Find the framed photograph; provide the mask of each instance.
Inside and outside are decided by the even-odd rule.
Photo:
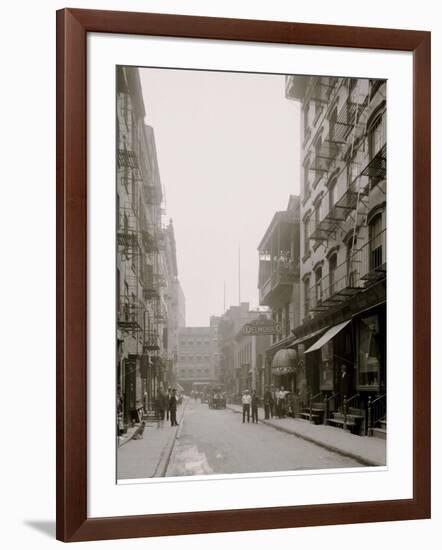
[[[57,539],[75,541],[429,518],[430,514],[430,32],[121,12],[66,9],[57,12]]]

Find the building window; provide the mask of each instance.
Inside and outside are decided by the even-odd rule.
[[[333,340],[331,340],[321,347],[321,351],[320,374],[320,390],[333,390]]]
[[[330,116],[329,123],[329,131],[330,141],[335,141],[336,124],[337,118],[337,106],[335,106],[332,111]]]
[[[322,267],[318,267],[315,271],[315,298],[316,304],[320,303],[322,300],[323,294],[323,290],[322,285],[323,287],[322,274]]]
[[[311,132],[309,125],[309,119],[310,103],[309,101],[305,104],[304,109],[304,123],[305,141],[307,141],[309,136]]]
[[[306,199],[310,196],[310,190],[309,171],[309,167],[305,165],[304,170],[303,189],[303,198]]]
[[[309,313],[310,309],[310,277],[306,277],[303,282],[304,294],[304,316],[307,317]]]
[[[316,124],[323,110],[322,105],[320,101],[314,101],[314,124]],[[318,90],[320,89],[321,85],[319,82],[317,85],[318,86]]]
[[[354,264],[353,260],[356,252],[355,248],[352,244],[353,242],[356,246],[357,239],[356,235],[353,240],[353,236],[347,243],[346,255],[347,269],[347,286],[351,288],[356,287],[357,282],[358,264],[356,261]]]
[[[316,202],[315,207],[315,225],[314,229],[318,228],[319,224],[321,220],[320,218],[321,210],[321,199],[320,199]]]
[[[329,211],[331,211],[336,203],[337,201],[337,181],[338,180],[334,179],[329,186]]]
[[[361,319],[359,326],[359,348],[358,381],[360,386],[368,386],[378,388],[380,377],[380,339],[379,320],[377,315]]]
[[[322,136],[319,136],[316,140],[314,147],[315,149],[315,155],[314,166],[316,170],[315,173],[315,177],[318,178],[318,170],[320,175],[321,174],[323,169],[324,169],[324,164],[323,159],[321,155],[322,141]]]
[[[385,118],[384,113],[381,113],[373,122],[370,126],[369,133],[369,150],[370,158],[373,158],[380,150],[386,142],[386,133]]]
[[[304,221],[304,255],[307,255],[309,252],[309,233],[310,217],[307,217]]]
[[[130,172],[131,176],[131,184],[132,204],[132,208],[135,213],[136,211],[137,202],[136,183],[133,171]]]
[[[369,227],[370,249],[370,270],[373,270],[379,267],[384,263],[383,242],[384,238],[382,217],[382,213],[378,213],[370,222]]]
[[[370,94],[370,102],[372,99],[377,91],[384,82],[384,80],[378,79],[371,79],[369,80]]]
[[[329,296],[331,296],[335,293],[337,289],[335,287],[336,283],[335,276],[336,278],[337,258],[337,253],[335,253],[330,256],[329,261]]]
[[[285,337],[288,337],[290,334],[290,305],[286,303],[284,313],[284,329]]]

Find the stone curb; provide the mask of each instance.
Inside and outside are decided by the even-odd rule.
[[[172,453],[174,449],[176,441],[181,433],[184,422],[184,412],[188,401],[185,401],[181,409],[181,414],[179,420],[179,425],[175,431],[169,443],[165,448],[161,454],[160,458],[152,476],[150,477],[165,477],[170,461]]]
[[[360,463],[365,466],[385,466],[385,464],[378,463],[377,461],[371,460],[361,455],[344,450],[342,448],[334,446],[317,439],[298,432],[295,430],[287,428],[283,426],[278,426],[265,420],[260,419],[259,422],[275,429],[295,436],[340,455],[350,458]],[[228,405],[226,407],[235,413],[241,414],[241,412]]]

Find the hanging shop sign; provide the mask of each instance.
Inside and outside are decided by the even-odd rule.
[[[268,319],[257,319],[243,326],[242,331],[242,335],[254,335],[259,336],[280,334],[281,330],[281,324],[272,320]]]

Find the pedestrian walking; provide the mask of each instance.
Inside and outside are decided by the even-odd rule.
[[[252,421],[252,423],[258,423],[258,404],[259,400],[255,390],[253,390],[251,398]]]
[[[170,416],[171,426],[178,426],[178,424],[176,418],[177,406],[176,389],[173,389],[169,401],[169,406]]]
[[[250,409],[252,398],[248,390],[245,390],[242,397],[242,403],[243,413],[242,420],[243,424],[245,421],[246,415],[248,424],[250,421]]]
[[[265,386],[264,399],[264,405],[265,419],[269,419],[271,414],[272,418],[273,416],[273,400],[272,393],[270,390],[269,386]]]

